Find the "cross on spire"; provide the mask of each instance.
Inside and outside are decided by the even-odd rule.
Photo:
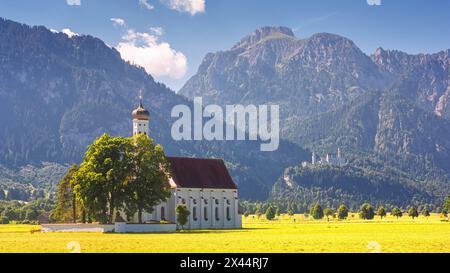
[[[143,107],[142,100],[143,98],[142,93],[142,89],[140,89],[139,101],[139,105],[142,109]]]

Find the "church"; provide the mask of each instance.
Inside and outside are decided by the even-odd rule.
[[[232,179],[223,161],[219,159],[205,159],[178,157],[167,157],[171,167],[169,180],[166,187],[170,188],[171,196],[164,202],[156,206],[152,213],[143,213],[143,222],[162,221],[168,221],[177,223],[176,208],[179,205],[186,205],[190,213],[188,223],[182,228],[189,229],[213,229],[242,228],[242,217],[238,211],[238,190],[236,185]],[[133,135],[140,134],[149,135],[149,128],[150,114],[143,106],[141,95],[138,107],[132,112],[133,126]]]

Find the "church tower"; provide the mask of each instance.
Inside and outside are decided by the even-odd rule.
[[[132,112],[133,124],[133,136],[137,135],[138,134],[143,134],[148,135],[149,131],[149,121],[150,115],[148,111],[143,107],[142,100],[142,95],[140,95],[139,100],[139,106]]]

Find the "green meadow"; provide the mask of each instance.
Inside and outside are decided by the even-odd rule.
[[[422,216],[413,220],[407,217],[397,219],[391,216],[382,220],[378,217],[370,221],[359,220],[357,215],[351,214],[349,220],[339,221],[334,219],[318,221],[307,219],[302,215],[290,217],[284,214],[271,222],[253,215],[243,219],[243,230],[211,230],[181,231],[171,234],[113,234],[91,233],[39,233],[39,226],[19,225],[0,225],[0,252],[36,252],[40,253],[61,252],[160,252],[166,253],[191,252],[213,253],[217,252],[234,253],[260,252],[267,253],[275,252],[300,253],[345,253],[350,252],[367,253],[371,252],[404,253],[435,253],[450,252],[450,223],[441,216],[435,214],[427,218]]]

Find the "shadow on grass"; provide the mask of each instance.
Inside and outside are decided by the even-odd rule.
[[[253,228],[231,229],[219,229],[189,230],[178,230],[175,232],[164,232],[142,233],[118,233],[110,232],[104,234],[119,235],[138,235],[165,234],[181,234],[185,235],[194,234],[221,234],[239,232],[249,232],[255,230],[257,230],[270,229],[265,227],[263,228]]]

